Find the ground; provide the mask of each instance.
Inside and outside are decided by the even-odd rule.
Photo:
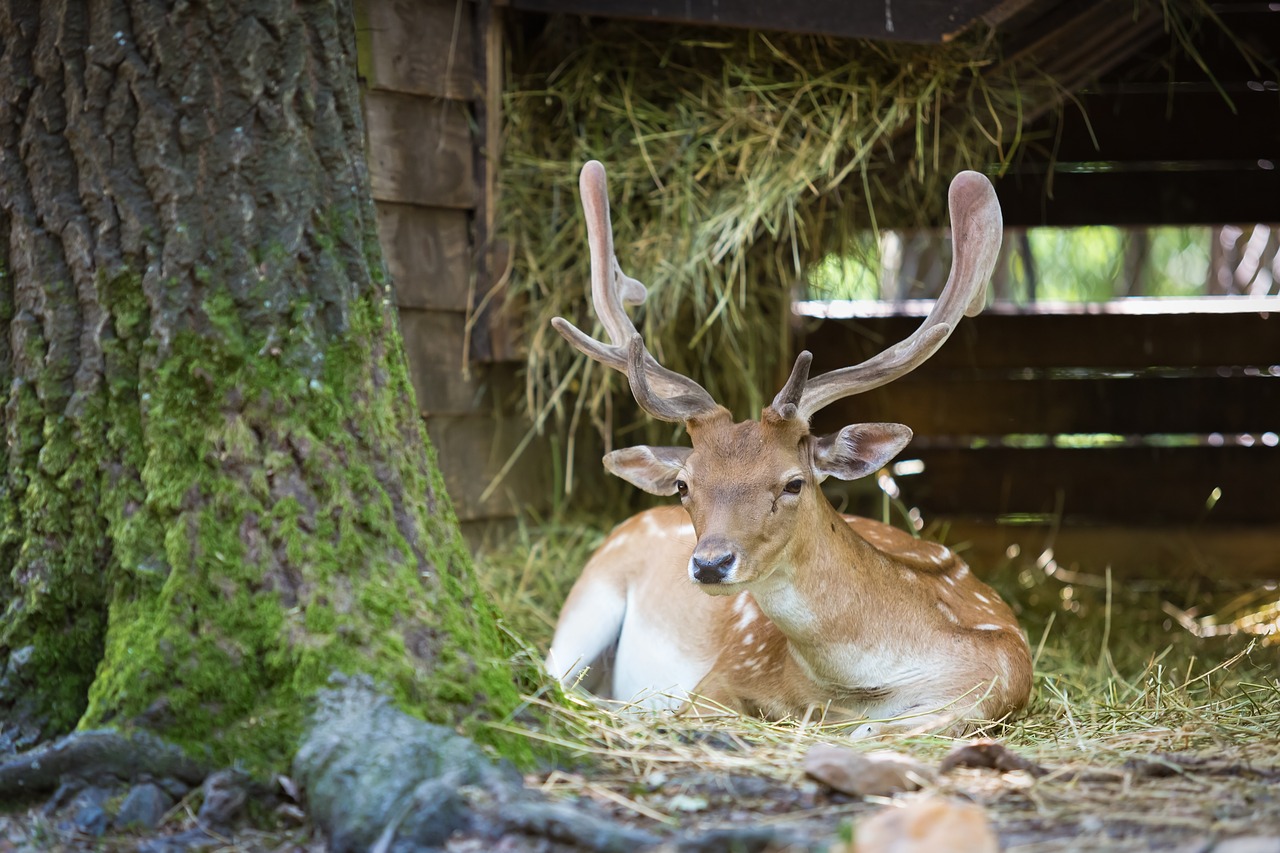
[[[580,701],[556,702],[547,693],[527,699],[544,707],[550,722],[526,735],[561,747],[556,764],[525,775],[526,786],[664,839],[670,850],[838,850],[870,813],[934,796],[979,804],[1006,851],[1280,851],[1280,645],[1267,645],[1266,620],[1255,637],[1245,630],[1202,639],[1186,629],[1209,623],[1183,609],[1233,597],[1259,614],[1276,598],[1275,585],[1256,583],[1206,593],[1188,578],[1112,583],[1106,575],[1008,567],[992,581],[1017,605],[1036,654],[1036,693],[1027,715],[996,735],[1026,770],[963,766],[937,772],[958,742],[933,736],[853,745],[855,750],[890,749],[920,761],[935,778],[913,793],[862,798],[840,793],[805,775],[803,757],[817,743],[851,744],[844,733],[809,720],[774,724],[735,718],[699,726],[665,717],[647,719],[615,714]],[[155,850],[327,851],[328,847],[286,780],[259,794],[254,818],[234,820],[219,839],[193,847],[202,793],[196,788],[169,810],[165,823],[145,837],[134,834],[98,837],[73,830],[69,813],[43,814],[41,804],[10,805],[0,821],[0,850]],[[581,565],[580,557],[598,538],[598,529],[574,526],[524,531],[524,539],[482,559],[498,602],[520,633],[543,646],[565,578],[545,578],[547,565]],[[447,847],[455,853],[584,849],[514,833],[498,842],[457,837]],[[177,835],[181,843],[155,843]]]

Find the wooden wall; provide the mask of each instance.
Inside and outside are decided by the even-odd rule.
[[[1015,554],[1034,561],[1050,551],[1059,566],[1111,567],[1127,576],[1198,572],[1213,580],[1280,577],[1280,365],[1280,316],[1273,301],[1212,297],[1197,302],[1203,312],[1248,304],[1261,307],[1216,313],[1157,314],[1087,313],[1042,315],[986,313],[963,321],[945,345],[921,368],[891,384],[835,403],[814,417],[815,432],[830,432],[851,421],[897,421],[912,427],[916,437],[899,458],[919,461],[922,471],[895,479],[907,506],[918,507],[926,521],[945,525],[949,543],[968,543],[975,566],[990,567]],[[813,373],[859,361],[910,335],[922,318],[896,316],[814,321],[800,345],[814,351]],[[853,493],[836,499],[859,500]]]
[[[358,0],[356,15],[370,174],[382,245],[394,284],[413,385],[462,527],[474,543],[485,530],[512,520],[520,507],[545,501],[537,487],[541,453],[530,452],[490,495],[484,494],[526,430],[524,422],[510,413],[519,388],[513,346],[484,318],[467,330],[470,311],[502,276],[492,261],[501,251],[482,251],[493,228],[489,142],[498,138],[495,113],[486,106],[498,102],[500,47],[488,4],[457,0]]]

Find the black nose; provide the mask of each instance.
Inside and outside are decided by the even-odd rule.
[[[695,580],[704,584],[717,584],[723,582],[735,561],[735,556],[730,551],[710,558],[703,558],[696,555],[692,556],[693,575]]]

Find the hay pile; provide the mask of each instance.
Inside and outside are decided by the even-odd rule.
[[[630,398],[613,394],[620,380],[580,358],[549,326],[550,317],[564,315],[585,329],[598,327],[589,308],[588,259],[575,181],[584,161],[599,158],[608,168],[617,250],[624,269],[650,286],[650,298],[637,324],[661,362],[698,380],[740,417],[755,416],[790,368],[789,302],[812,265],[830,254],[856,252],[868,228],[944,222],[946,186],[959,169],[998,170],[1016,148],[1024,98],[1046,98],[1054,87],[1029,69],[994,80],[995,42],[976,36],[937,47],[656,25],[555,19],[534,37],[513,38],[504,108],[505,132],[501,178],[501,231],[514,250],[510,294],[527,320],[527,412],[534,418],[559,415],[557,434],[593,425],[606,440],[668,440],[671,427],[629,424]]]

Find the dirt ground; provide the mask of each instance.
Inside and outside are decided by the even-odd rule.
[[[631,769],[559,770],[526,776],[526,785],[567,801],[591,803],[591,809],[670,840],[659,849],[692,850],[826,851],[856,836],[857,822],[878,811],[929,797],[944,797],[978,805],[984,811],[1005,851],[1178,851],[1182,853],[1280,853],[1280,738],[1211,750],[1179,751],[1154,750],[1135,759],[1137,743],[1114,744],[1114,756],[1038,764],[1033,754],[1026,770],[963,766],[951,768],[917,791],[889,796],[855,797],[804,776],[798,765],[782,766],[775,750],[760,751],[730,734],[700,743],[680,761],[650,762],[638,754]],[[155,832],[94,835],[69,828],[69,814],[45,814],[39,806],[11,808],[0,819],[0,851],[146,851],[164,853],[189,850],[323,853],[329,849],[322,835],[309,824],[302,808],[282,796],[280,806],[253,827],[242,822],[233,830],[212,834],[198,832],[194,799],[179,803]],[[459,836],[445,848],[456,853],[485,850],[550,851],[577,849],[540,838],[509,836],[496,842]],[[1151,732],[1152,742],[1167,742],[1177,732]],[[1071,754],[1069,744],[1053,758]],[[941,762],[924,760],[935,772]]]

